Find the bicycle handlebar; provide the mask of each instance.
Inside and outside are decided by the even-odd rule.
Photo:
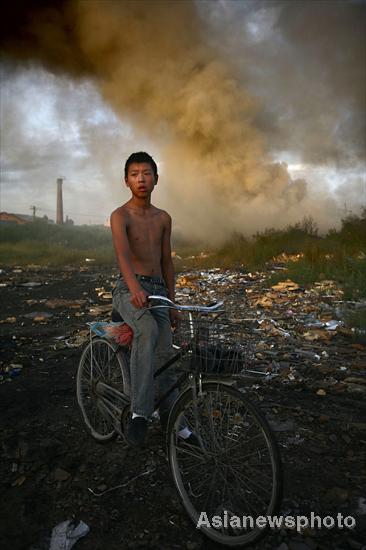
[[[185,305],[187,306],[175,304],[172,300],[164,296],[156,295],[147,296],[148,300],[157,300],[162,301],[167,303],[167,305],[163,305],[151,306],[150,310],[151,309],[156,308],[165,308],[174,309],[182,311],[200,312],[204,313],[213,312],[218,310],[223,306],[224,302],[222,301],[216,303],[211,306],[193,305]]]

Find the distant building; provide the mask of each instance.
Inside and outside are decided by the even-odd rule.
[[[16,214],[4,212],[0,212],[0,223],[3,224],[9,224],[14,225],[12,224],[22,225],[31,222],[33,222],[33,216]]]
[[[0,225],[22,225],[35,222],[34,221],[49,223],[54,223],[54,221],[49,219],[45,214],[43,217],[35,217],[31,215],[11,213],[4,212],[0,212]]]

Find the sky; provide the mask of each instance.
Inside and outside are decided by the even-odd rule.
[[[366,205],[365,138],[366,57],[365,20],[365,1],[284,1],[250,0],[119,2],[111,0],[29,1],[26,6],[16,0],[7,6],[2,24],[1,99],[1,211],[28,213],[34,204],[38,215],[55,219],[57,177],[63,177],[64,213],[79,223],[104,223],[115,208],[130,198],[123,181],[123,164],[130,153],[146,149],[158,163],[160,177],[152,202],[172,213],[175,231],[190,237],[220,242],[235,230],[251,234],[269,227],[282,227],[311,215],[323,231],[339,225],[341,217]]]

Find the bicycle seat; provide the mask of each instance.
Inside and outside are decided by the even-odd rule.
[[[112,316],[112,322],[124,322],[124,320],[120,314],[116,309],[112,309],[112,313],[111,318]]]

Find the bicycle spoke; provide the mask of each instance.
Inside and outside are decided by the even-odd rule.
[[[81,409],[84,422],[88,430],[94,438],[100,441],[106,441],[112,438],[116,434],[114,424],[109,416],[104,409],[99,406],[99,399],[97,391],[97,383],[101,381],[123,392],[124,388],[124,382],[122,370],[122,364],[112,345],[107,340],[101,339],[95,339],[85,349],[80,362],[77,374],[77,391],[78,403]],[[118,398],[111,395],[109,399],[112,403],[118,404]]]
[[[232,468],[230,468],[240,480],[242,480],[245,485],[251,490],[262,503],[266,506],[269,504],[261,498],[255,491],[252,487],[253,485],[258,488],[265,494],[270,494],[272,493],[265,489],[262,486],[250,479],[246,476],[241,474],[236,470]]]
[[[183,504],[194,521],[203,510],[211,520],[212,516],[229,517],[241,517],[245,515],[255,517],[268,515],[274,512],[279,495],[277,475],[279,466],[275,466],[276,457],[268,429],[260,414],[243,395],[233,388],[217,383],[203,382],[203,396],[198,395],[196,403],[191,393],[187,392],[185,401],[174,420],[176,430],[184,416],[188,427],[196,427],[200,431],[196,434],[203,443],[202,453],[196,448],[191,450],[179,445],[170,448],[170,457],[175,481],[184,497]],[[235,545],[243,544],[247,541],[253,543],[263,532],[255,527],[238,528],[222,524],[218,529],[201,527],[207,536],[217,542],[225,544],[231,541]]]

